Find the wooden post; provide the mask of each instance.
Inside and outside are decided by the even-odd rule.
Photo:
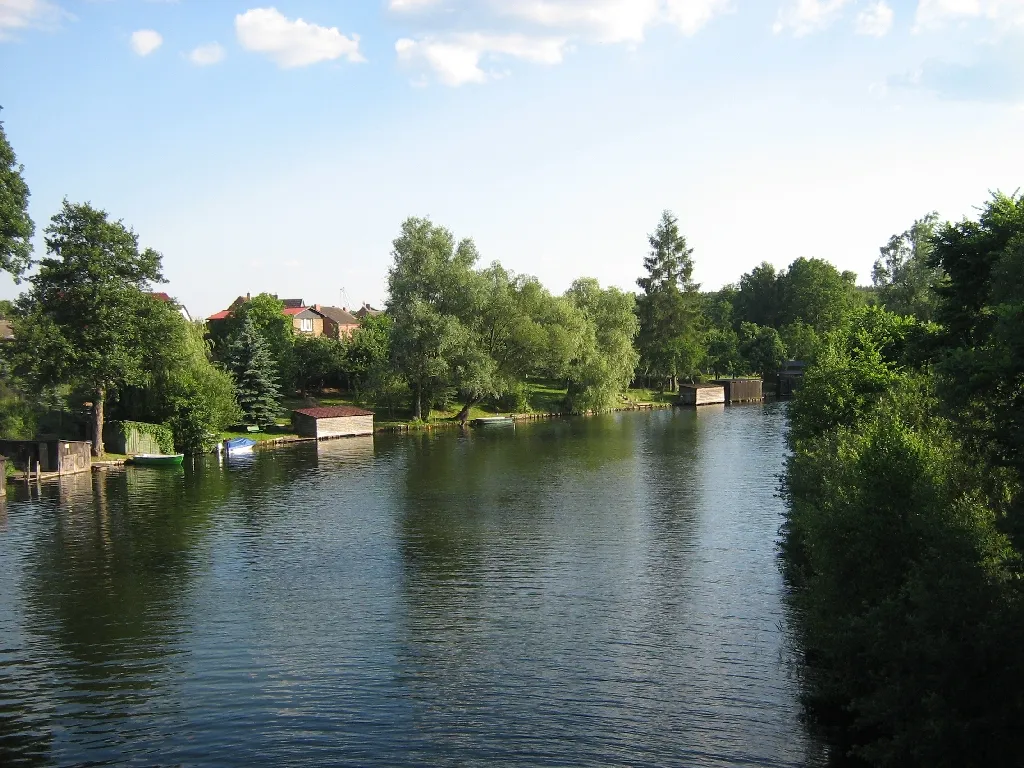
[[[6,458],[0,455],[0,498],[6,495],[7,482],[6,473]]]

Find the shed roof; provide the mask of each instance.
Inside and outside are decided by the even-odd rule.
[[[331,407],[318,407],[298,409],[292,412],[318,419],[374,415],[372,411],[370,411],[352,406],[335,406]]]
[[[324,315],[334,322],[339,325],[358,325],[360,320],[344,308],[328,306],[319,306],[320,313]]]

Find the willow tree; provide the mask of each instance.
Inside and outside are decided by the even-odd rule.
[[[145,311],[152,298],[146,294],[152,283],[162,282],[160,254],[150,248],[140,251],[137,235],[120,221],[110,221],[107,213],[86,203],[76,204],[66,200],[45,231],[47,256],[40,261],[38,272],[27,279],[31,288],[19,300],[19,317],[15,319],[16,357],[20,368],[41,385],[74,384],[92,393],[93,433],[93,454],[98,456],[104,453],[103,437],[104,409],[108,393],[116,387],[145,384]]]

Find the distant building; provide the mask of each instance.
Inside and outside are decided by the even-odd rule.
[[[4,319],[0,319],[0,342],[14,341],[14,334],[12,325],[9,320]]]
[[[779,397],[790,397],[801,385],[803,380],[806,367],[806,363],[798,360],[790,360],[785,362],[778,372],[777,376],[778,380],[778,393]]]
[[[336,406],[334,407],[317,407],[294,410],[292,414],[292,423],[294,431],[300,436],[320,439],[373,434],[373,412],[351,406]]]
[[[679,397],[678,404],[686,406],[697,406],[713,404],[722,404],[726,403],[725,387],[719,384],[680,384],[679,389]]]
[[[359,324],[359,317],[344,308],[325,306],[318,304],[307,306],[303,299],[283,299],[282,314],[291,320],[293,330],[296,335],[317,337],[324,336],[337,339],[350,337]],[[251,294],[246,294],[235,299],[227,309],[216,313],[207,318],[207,322],[215,322],[227,319],[246,302],[251,300]],[[363,309],[369,314],[380,314],[366,304]]]
[[[333,323],[335,330],[333,338],[349,338],[352,334],[359,326],[360,319],[343,307],[317,306],[318,311],[325,315]]]
[[[383,310],[375,309],[365,302],[360,309],[356,310],[353,314],[359,321],[368,316],[374,316],[383,314]]]
[[[185,307],[171,297],[165,292],[150,292],[147,294],[159,301],[172,304],[177,307],[181,314],[188,322],[192,322],[192,317]]]

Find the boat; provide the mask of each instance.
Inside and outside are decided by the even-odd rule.
[[[223,444],[225,452],[229,455],[237,455],[247,453],[251,453],[257,442],[250,438],[239,437],[225,440]]]
[[[482,417],[473,419],[472,424],[479,427],[492,426],[514,426],[515,420],[510,416],[498,416],[496,417]]]
[[[131,457],[130,461],[133,465],[148,466],[179,466],[183,463],[184,454],[138,454]]]

